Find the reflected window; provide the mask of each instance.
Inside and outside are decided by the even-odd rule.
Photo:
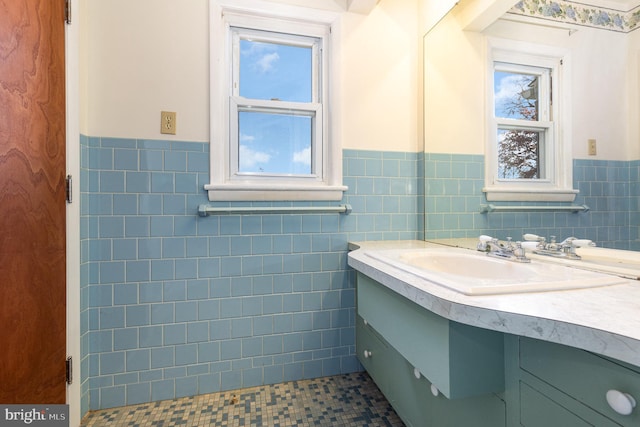
[[[550,114],[551,109],[549,93],[552,93],[550,74],[550,70],[545,68],[529,67],[518,64],[495,62],[494,67],[494,113],[496,121],[497,169],[497,178],[505,180],[532,179],[543,179],[548,176],[545,159],[545,145],[552,143],[552,136],[550,132],[552,125]]]
[[[485,183],[483,190],[488,201],[573,201],[578,191],[572,188],[572,170],[571,141],[564,137],[563,129],[570,129],[570,87],[567,83],[570,75],[570,57],[567,50],[558,48],[503,39],[490,38],[488,51],[487,114]]]

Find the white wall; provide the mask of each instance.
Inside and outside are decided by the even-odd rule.
[[[209,139],[208,116],[209,65],[208,60],[208,0],[191,0],[187,2],[178,0],[93,0],[87,3],[88,12],[87,73],[86,103],[87,113],[87,132],[92,136],[103,136],[160,139],[160,110],[177,111],[177,133],[176,140],[205,141]]]
[[[640,31],[636,30],[629,34],[628,43],[629,47],[628,56],[629,61],[628,74],[628,86],[629,108],[627,116],[628,124],[628,141],[629,145],[628,150],[631,159],[640,159],[640,64]]]
[[[348,13],[344,17],[344,31],[342,68],[343,112],[343,148],[401,151],[422,151],[422,144],[418,137],[419,119],[417,111],[421,97],[418,84],[419,79],[418,58],[420,46],[417,30],[417,2],[413,0],[382,0],[368,16]]]
[[[629,109],[630,95],[628,83],[628,35],[595,29],[582,29],[571,36],[571,45],[573,49],[573,100],[573,135],[574,158],[591,158],[613,160],[628,160],[632,158],[631,148],[628,133],[629,122],[627,113]],[[591,138],[597,141],[598,155],[594,157],[587,155],[587,140]]]
[[[92,136],[199,141],[209,141],[209,85],[208,0],[93,0],[86,3],[87,17],[84,76],[82,132]],[[420,97],[418,69],[417,0],[382,0],[369,15],[344,12],[342,51],[343,74],[339,77],[343,93],[342,124],[342,148],[408,151],[418,151],[422,147],[418,137],[418,105]],[[159,134],[160,110],[177,111],[177,136],[168,136]],[[324,4],[334,7],[341,2],[325,0]],[[286,0],[298,4],[300,0]]]
[[[80,217],[80,161],[81,154],[78,142],[80,135],[80,113],[79,109],[80,99],[80,57],[79,53],[80,29],[81,18],[74,18],[76,12],[80,17],[80,0],[72,0],[72,23],[65,26],[66,108],[66,171],[74,177],[72,184],[72,203],[66,203],[66,300],[67,304],[66,317],[66,355],[72,357],[75,371],[72,373],[75,377],[71,384],[67,385],[66,401],[69,406],[69,426],[79,426],[81,421],[81,336],[82,330],[80,317],[81,305],[81,275],[80,260],[81,256],[80,231],[81,224]]]
[[[632,144],[630,138],[630,123],[638,121],[637,116],[630,116],[630,102],[637,102],[628,85],[631,74],[628,53],[629,36],[609,31],[580,27],[570,34],[567,25],[560,29],[552,29],[547,25],[499,21],[482,33],[462,31],[452,12],[425,39],[425,150],[429,152],[484,154],[486,78],[487,68],[485,37],[492,36],[566,48],[570,50],[572,77],[568,83],[571,88],[571,127],[567,130],[572,146],[573,157],[613,160],[626,160],[637,157],[637,137]],[[598,154],[594,158],[587,154],[587,139],[597,139]]]
[[[449,13],[436,27],[432,28],[424,41],[424,70],[425,74],[424,113],[425,151],[435,153],[474,154],[484,154],[484,83],[485,79],[484,68],[484,39],[481,34],[474,32],[462,32],[453,14]]]
[[[439,0],[435,1],[423,0],[419,2],[419,28],[420,34],[425,34],[439,22],[458,2],[458,0]]]

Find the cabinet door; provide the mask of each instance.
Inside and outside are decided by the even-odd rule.
[[[574,384],[580,384],[585,388],[592,388],[598,383],[593,380],[609,370],[601,371],[599,367],[600,363],[594,363],[584,358],[587,353],[577,349],[532,339],[509,335],[505,337],[505,355],[506,389],[505,393],[507,404],[508,426],[513,427],[583,427],[587,426],[602,427],[615,427],[637,425],[632,419],[620,421],[612,418],[604,411],[599,409],[605,401],[602,395],[602,401],[583,399],[586,390],[577,390]],[[588,389],[587,396],[591,396]]]
[[[526,427],[619,427],[619,425],[601,417],[593,418],[588,421],[580,417],[523,382],[520,382],[520,426]]]
[[[389,349],[387,345],[370,326],[364,324],[363,319],[357,315],[356,328],[356,346],[357,356],[360,362],[389,401],[393,404],[392,397],[388,395],[388,389],[391,362],[389,358]]]
[[[624,426],[638,426],[640,422],[640,412],[637,408],[629,415],[621,415],[617,413],[608,405],[605,397],[608,390],[618,390],[629,394],[636,399],[640,399],[640,374],[618,363],[586,351],[553,343],[525,338],[520,338],[520,368],[588,407]]]
[[[490,393],[484,395],[458,399],[449,399],[440,393],[436,397],[432,394],[430,381],[423,377],[417,378],[414,372],[414,367],[398,353],[394,352],[393,364],[394,368],[393,374],[390,378],[392,394],[394,400],[393,405],[397,412],[408,426],[417,427],[506,427],[505,406],[504,401],[494,394]]]

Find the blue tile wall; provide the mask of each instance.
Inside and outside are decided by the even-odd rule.
[[[343,154],[344,183],[350,187],[342,202],[353,205],[352,215],[261,215],[197,217],[197,205],[208,202],[202,186],[208,182],[209,146],[204,143],[81,137],[81,343],[82,413],[88,410],[359,370],[354,354],[354,277],[346,265],[347,241],[466,237],[486,233],[502,238],[532,232],[543,235],[576,236],[593,239],[601,245],[638,250],[640,162],[574,160],[574,187],[581,191],[574,203],[589,205],[588,213],[478,213],[483,202],[484,156],[345,150]]]
[[[487,203],[482,190],[484,183],[484,155],[465,155],[425,153],[425,235],[427,239],[465,237],[475,237],[481,234],[488,234],[501,239],[511,236],[516,240],[520,239],[523,233],[533,233],[548,237],[554,235],[562,238],[573,236],[590,239],[602,246],[624,249],[639,249],[638,226],[640,218],[638,200],[640,194],[639,171],[640,162],[589,160],[575,159],[573,165],[574,187],[580,191],[573,204],[586,204],[591,210],[583,213],[557,212],[543,212],[479,213],[480,205]],[[515,205],[518,203],[503,203],[507,205]]]
[[[347,265],[347,241],[424,238],[422,154],[351,150],[344,150],[344,183],[350,187],[343,200],[354,208],[350,215],[325,214],[225,215],[202,218],[197,215],[197,205],[208,202],[203,186],[209,179],[208,143],[105,138],[81,136],[81,233],[82,411],[224,390],[355,371],[361,369],[354,353],[355,292],[352,272]]]

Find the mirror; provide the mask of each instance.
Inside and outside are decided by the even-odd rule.
[[[620,249],[640,250],[639,232],[640,218],[640,106],[639,85],[640,31],[634,31],[633,5],[626,0],[619,11],[593,3],[550,2],[548,7],[532,0],[516,1],[463,0],[448,11],[423,37],[424,59],[424,116],[425,240],[468,237],[486,234],[502,239],[510,236],[519,241],[523,233],[534,233],[548,238],[553,235],[560,240],[570,236],[593,240],[599,246]],[[579,192],[573,202],[528,201],[524,202],[489,202],[484,192],[487,129],[488,93],[487,74],[492,66],[487,51],[491,40],[509,40],[512,44],[549,46],[567,53],[563,66],[569,72],[565,81],[555,82],[567,91],[567,114],[560,137],[568,144],[568,156],[572,171],[568,179]],[[490,203],[519,210],[512,211],[481,213],[479,208]],[[587,211],[575,213],[561,209],[568,205],[589,207]]]

